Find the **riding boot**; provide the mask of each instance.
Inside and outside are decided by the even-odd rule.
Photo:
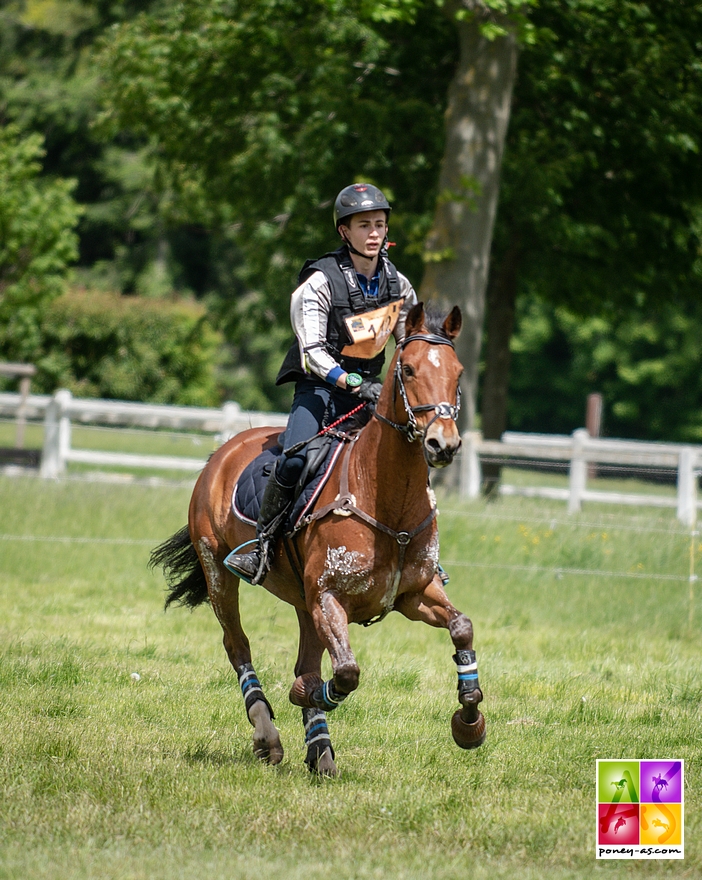
[[[232,553],[225,559],[224,564],[231,571],[249,583],[258,585],[263,581],[271,566],[270,556],[284,524],[285,515],[293,498],[295,487],[283,486],[278,482],[274,468],[266,485],[262,500],[257,526],[257,544],[251,552],[238,554]]]

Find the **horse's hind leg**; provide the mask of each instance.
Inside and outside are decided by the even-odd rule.
[[[449,602],[439,577],[435,576],[434,580],[421,592],[401,595],[395,603],[395,609],[410,619],[422,621],[432,626],[448,629],[456,651],[454,657],[458,675],[458,697],[461,707],[453,716],[451,725],[453,738],[459,747],[469,749],[478,747],[484,742],[486,734],[485,720],[478,707],[483,697],[478,681],[476,656],[473,650],[473,627],[468,617],[459,611]]]
[[[307,751],[305,761],[311,772],[330,777],[336,776],[338,772],[334,760],[335,754],[331,742],[327,725],[326,714],[321,708],[302,708],[302,714]],[[300,634],[298,656],[295,668],[295,677],[306,676],[314,677],[321,685],[321,661],[324,649],[318,637],[312,618],[307,611],[297,609]]]
[[[197,543],[197,548],[207,580],[211,604],[224,632],[223,643],[231,664],[237,675],[244,699],[248,719],[254,728],[253,739],[253,749],[256,756],[263,761],[272,764],[281,763],[284,754],[278,730],[273,722],[274,716],[273,710],[265,696],[251,661],[250,644],[241,624],[239,608],[239,579],[225,568],[216,557],[207,538],[201,538]]]

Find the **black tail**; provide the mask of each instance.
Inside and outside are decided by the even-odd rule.
[[[208,591],[204,572],[186,525],[151,552],[149,563],[150,568],[161,567],[169,587],[165,604],[166,609],[174,602],[194,608],[208,600]]]

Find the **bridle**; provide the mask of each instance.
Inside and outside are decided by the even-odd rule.
[[[429,428],[437,419],[450,419],[457,422],[461,404],[461,397],[460,384],[456,386],[456,405],[444,401],[437,404],[423,404],[412,407],[409,402],[402,374],[402,364],[401,353],[408,344],[414,341],[421,341],[433,345],[448,345],[454,348],[451,340],[437,334],[415,334],[405,338],[399,345],[400,351],[396,363],[394,374],[393,407],[396,397],[396,390],[399,389],[408,420],[406,424],[397,423],[381,415],[374,409],[373,414],[377,419],[389,425],[404,435],[409,442],[413,442],[418,439],[424,439]],[[417,425],[416,413],[434,411],[434,416],[421,431]]]

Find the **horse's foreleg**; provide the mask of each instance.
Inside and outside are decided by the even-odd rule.
[[[309,673],[298,675],[290,693],[290,699],[293,704],[306,708],[315,708],[328,712],[333,710],[354,690],[359,686],[360,670],[350,647],[347,614],[338,599],[330,593],[323,591],[314,604],[311,616],[317,636],[322,647],[328,651],[332,665],[333,677],[324,683],[318,673]]]
[[[305,733],[305,742],[307,750],[305,761],[310,771],[323,776],[336,776],[338,772],[334,760],[335,755],[328,730],[325,710],[318,708],[306,707],[301,709]],[[316,687],[321,683],[321,663],[324,647],[319,639],[311,615],[305,610],[297,610],[300,633],[298,656],[295,668],[296,679],[305,676],[313,676]]]
[[[241,623],[239,608],[239,579],[224,567],[213,552],[210,540],[201,537],[196,546],[207,579],[210,602],[224,632],[224,646],[231,664],[236,672],[244,699],[248,719],[254,728],[253,739],[253,749],[256,756],[263,761],[272,764],[281,763],[284,754],[278,730],[273,722],[274,716],[273,710],[265,696],[251,661],[250,645]]]
[[[395,609],[411,620],[421,621],[433,626],[448,629],[456,651],[453,658],[457,668],[458,680],[458,697],[461,707],[452,718],[452,732],[455,742],[462,748],[476,748],[484,742],[486,734],[484,718],[478,707],[484,696],[479,686],[476,656],[473,647],[473,628],[470,619],[450,603],[438,576],[424,589],[417,593],[400,595],[395,603]]]

